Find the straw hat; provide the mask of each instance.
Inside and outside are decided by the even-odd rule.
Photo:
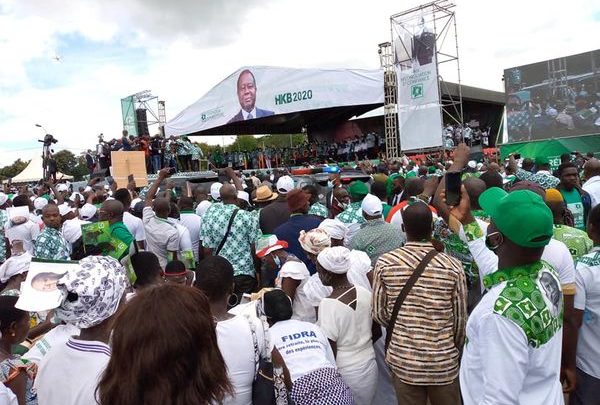
[[[261,186],[257,188],[256,192],[256,196],[253,200],[253,201],[258,202],[266,202],[271,201],[277,198],[279,194],[272,192],[272,190],[267,186]]]

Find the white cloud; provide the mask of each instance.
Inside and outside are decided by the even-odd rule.
[[[38,147],[36,141],[41,131],[33,126],[38,120],[61,141],[57,147],[78,150],[93,146],[98,133],[103,132],[106,137],[118,136],[121,128],[120,98],[144,89],[150,89],[166,102],[167,116],[172,117],[240,66],[257,64],[296,67],[333,67],[378,68],[377,44],[390,39],[389,15],[419,3],[414,0],[400,4],[393,0],[367,2],[356,0],[308,1],[201,1],[117,0],[74,2],[58,1],[0,0],[0,145],[1,165],[22,153],[8,150]],[[600,27],[592,16],[600,10],[600,4],[591,0],[573,0],[566,7],[563,2],[551,1],[543,3],[511,0],[503,2],[457,0],[457,17],[462,80],[464,84],[502,90],[501,76],[504,68],[598,48],[595,33]],[[141,71],[134,68],[128,58],[97,56],[98,63],[78,64],[76,50],[64,57],[63,65],[51,65],[59,35],[77,34],[91,41],[109,44],[128,38],[127,44],[143,49],[148,56]],[[65,82],[55,87],[39,88],[27,73],[24,65],[41,59],[49,65],[41,71],[51,75],[58,69],[77,67]],[[5,139],[31,140],[28,145],[11,148]],[[444,78],[453,79],[452,72],[443,72]],[[214,143],[221,143],[221,137],[209,139]]]

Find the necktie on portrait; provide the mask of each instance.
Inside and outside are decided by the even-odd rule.
[[[247,117],[247,120],[253,119],[254,117],[253,118],[252,113],[249,113]]]

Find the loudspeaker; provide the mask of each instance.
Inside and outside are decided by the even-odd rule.
[[[147,114],[146,109],[143,109],[139,108],[141,109],[136,109],[136,114],[137,128],[138,136],[150,135],[149,134],[148,123],[147,118]]]

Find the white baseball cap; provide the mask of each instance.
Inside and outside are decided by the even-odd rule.
[[[373,216],[381,215],[383,210],[382,202],[379,198],[371,194],[367,194],[362,201],[361,206],[362,211],[368,215]]]
[[[84,201],[84,198],[82,194],[78,192],[73,192],[69,198],[70,201],[75,202],[75,201],[78,195],[79,197],[80,202]]]
[[[48,200],[45,198],[41,197],[37,197],[34,201],[34,208],[37,210],[42,210],[47,204],[48,206]]]
[[[216,182],[217,183],[213,183],[210,188],[210,193],[211,197],[215,200],[220,200],[220,190],[223,185],[222,183]]]
[[[59,192],[64,192],[68,191],[68,185],[63,183],[56,185],[56,190]]]
[[[249,195],[247,192],[243,191],[238,191],[237,194],[237,198],[245,201],[248,203],[250,203],[249,199]]]
[[[89,220],[96,214],[97,210],[97,209],[94,205],[85,203],[79,211],[79,215],[80,219],[85,220]]]
[[[294,180],[289,176],[286,175],[279,178],[276,184],[277,191],[282,194],[286,194],[290,191],[294,189]]]
[[[75,209],[70,207],[67,203],[64,203],[58,206],[60,215],[63,216],[67,215],[68,213],[76,211],[75,210]]]
[[[472,160],[468,162],[467,166],[472,169],[475,169],[477,165],[477,163],[473,160]]]
[[[140,202],[142,202],[142,199],[138,197],[139,198],[136,198],[131,201],[130,208],[133,209],[134,209],[135,205]]]

